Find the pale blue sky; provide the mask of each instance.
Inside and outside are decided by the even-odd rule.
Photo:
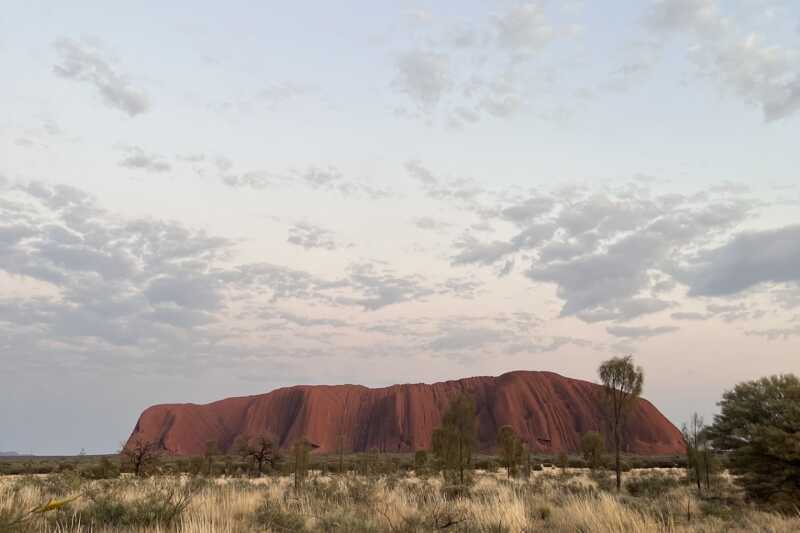
[[[710,418],[723,389],[762,374],[800,371],[800,178],[800,6],[788,0],[486,1],[463,2],[169,2],[6,2],[0,22],[0,100],[0,303],[0,403],[13,407],[0,413],[0,450],[43,453],[113,450],[127,435],[142,409],[155,402],[207,401],[299,383],[361,383],[369,385],[439,380],[518,369],[542,369],[593,380],[598,363],[611,355],[633,352],[647,372],[646,394],[677,425],[696,410]]]

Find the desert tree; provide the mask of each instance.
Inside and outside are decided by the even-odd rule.
[[[719,405],[720,411],[706,432],[714,449],[727,454],[729,469],[751,500],[769,505],[781,511],[796,513],[800,499],[800,378],[791,374],[767,377],[737,384],[733,389],[724,393]]]
[[[137,437],[123,446],[120,454],[124,463],[130,467],[136,477],[144,476],[153,465],[157,462],[160,450],[158,444],[154,442],[143,440]]]
[[[531,449],[530,445],[528,441],[523,441],[522,444],[523,461],[522,466],[522,470],[523,474],[526,478],[530,477],[533,465],[531,459]]]
[[[435,429],[432,436],[432,442],[433,452],[446,476],[453,477],[457,474],[459,484],[464,485],[465,479],[464,472],[471,464],[473,450],[476,445],[478,426],[475,403],[472,397],[465,392],[453,398],[443,416],[441,426]]]
[[[691,417],[689,422],[683,424],[682,429],[683,438],[686,451],[687,470],[690,479],[693,478],[696,484],[698,494],[702,494],[702,482],[704,475],[708,474],[706,464],[708,461],[708,447],[706,441],[706,436],[705,425],[702,417],[695,412]]]
[[[339,433],[336,438],[336,451],[338,458],[338,472],[343,475],[344,472],[344,461],[345,447],[346,437],[344,433]]]
[[[500,454],[501,462],[506,469],[507,475],[510,478],[517,475],[518,471],[518,466],[522,463],[525,450],[521,439],[514,431],[510,425],[504,425],[498,429],[497,440],[498,450]]]
[[[258,475],[263,475],[265,465],[269,465],[271,469],[276,469],[281,458],[278,450],[273,441],[272,436],[265,432],[250,436],[243,435],[237,438],[234,447],[243,458],[251,460],[254,464]]]
[[[581,436],[581,452],[583,457],[590,469],[594,470],[600,467],[603,461],[603,455],[605,452],[605,439],[598,431],[588,431]]]
[[[210,440],[206,442],[206,447],[204,455],[206,460],[207,475],[212,476],[214,475],[214,461],[216,456],[220,455],[220,448],[217,442],[218,441]]]
[[[428,462],[428,454],[426,450],[422,449],[415,451],[414,460],[414,466],[416,471],[419,472],[424,471],[427,466]]]
[[[621,489],[621,451],[623,443],[623,427],[629,411],[635,404],[642,391],[644,379],[644,374],[642,368],[634,365],[632,356],[625,356],[612,358],[602,363],[598,369],[598,373],[602,384],[601,399],[612,434],[615,456],[616,488],[618,493]]]
[[[300,438],[292,445],[291,450],[293,462],[294,484],[296,490],[301,489],[304,483],[310,463],[310,452],[312,448],[312,444],[305,438]]]

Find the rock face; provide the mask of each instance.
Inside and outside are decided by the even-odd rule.
[[[297,386],[279,389],[260,395],[230,398],[207,404],[167,404],[150,407],[142,413],[128,441],[139,440],[158,443],[165,452],[177,455],[202,455],[209,441],[215,442],[221,450],[229,451],[238,435],[253,436],[266,432],[282,448],[288,447],[297,439],[305,437],[317,446],[317,453],[335,453],[338,435],[344,436],[346,450],[356,452],[376,449],[387,452],[403,452],[430,448],[432,432],[438,426],[450,399],[464,390],[475,397],[479,421],[479,447],[484,450],[494,448],[498,428],[508,424],[536,451],[545,453],[572,452],[578,450],[582,433],[594,430],[604,433],[605,422],[597,401],[598,385],[548,372],[516,371],[496,377],[476,377],[430,384],[406,384],[374,389],[356,385],[318,386]],[[628,452],[647,455],[676,454],[684,450],[681,434],[649,401],[641,399],[630,412],[625,431]]]

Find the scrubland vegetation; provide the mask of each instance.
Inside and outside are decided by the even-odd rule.
[[[699,497],[684,469],[647,469],[626,471],[622,493],[615,493],[615,477],[610,471],[536,466],[529,476],[508,477],[505,469],[470,471],[465,489],[456,491],[432,470],[336,474],[310,470],[302,484],[295,484],[294,476],[278,473],[261,477],[212,477],[164,474],[138,478],[128,474],[117,478],[89,480],[74,471],[57,474],[0,477],[0,531],[101,532],[105,531],[184,532],[312,531],[389,532],[451,531],[455,532],[594,531],[707,531],[800,531],[800,515],[767,513],[748,503],[727,474],[715,475],[710,490]],[[51,510],[42,510],[49,501]]]

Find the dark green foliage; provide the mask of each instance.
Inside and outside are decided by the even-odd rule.
[[[441,426],[434,430],[432,438],[433,444],[433,451],[446,479],[451,483],[455,481],[462,485],[466,482],[465,470],[471,467],[473,450],[476,444],[478,429],[478,422],[474,399],[470,396],[464,393],[453,399],[443,417]]]
[[[428,454],[426,450],[416,450],[414,458],[414,465],[416,470],[422,470],[426,468],[428,464]]]
[[[603,363],[597,370],[603,386],[601,399],[611,431],[615,454],[616,486],[618,493],[621,488],[621,475],[620,458],[623,441],[622,429],[628,413],[642,392],[644,377],[641,367],[635,367],[631,356],[611,358]]]
[[[613,477],[609,475],[608,471],[602,470],[593,470],[590,474],[590,478],[595,482],[600,490],[605,491],[612,491],[615,487],[615,482]]]
[[[107,457],[102,457],[98,462],[80,469],[80,474],[83,478],[92,480],[109,479],[114,479],[120,477],[120,469],[118,464]]]
[[[598,432],[594,431],[590,431],[583,434],[581,441],[581,453],[588,467],[593,470],[602,467],[604,462],[603,457],[605,453],[605,438]]]
[[[569,457],[566,453],[562,452],[556,457],[556,465],[564,472],[569,465]]]
[[[516,434],[511,426],[505,425],[499,429],[497,437],[497,444],[500,455],[502,465],[506,468],[508,478],[519,475],[519,466],[523,463],[526,452],[523,442],[520,437]]]
[[[738,384],[733,390],[725,392],[719,405],[721,410],[708,430],[708,435],[715,449],[729,454],[729,466],[750,499],[786,512],[797,512],[800,500],[800,379],[795,375],[775,376]]]
[[[702,418],[696,412],[691,418],[689,423],[683,425],[682,432],[686,450],[686,465],[688,477],[696,486],[698,494],[702,495],[704,487],[707,492],[711,489],[712,479],[718,469],[718,462],[714,456],[708,441],[706,428]]]
[[[303,516],[297,513],[282,509],[279,503],[267,498],[263,502],[259,507],[256,512],[255,520],[260,528],[265,528],[270,531],[278,531],[301,532],[306,530],[305,525],[306,520]]]
[[[143,498],[133,501],[124,501],[117,499],[111,486],[85,491],[85,497],[90,500],[89,504],[78,513],[81,524],[97,526],[122,527],[168,527],[179,519],[188,506],[195,493],[202,487],[198,484],[190,482],[182,486],[175,486],[167,484],[153,484]]]
[[[680,481],[674,477],[669,475],[655,474],[648,474],[631,478],[625,483],[625,487],[631,496],[654,498],[662,496],[670,490],[680,486]]]
[[[298,490],[302,488],[306,478],[310,463],[310,451],[312,447],[310,443],[304,438],[295,442],[292,447],[292,452],[294,484],[295,489]]]

